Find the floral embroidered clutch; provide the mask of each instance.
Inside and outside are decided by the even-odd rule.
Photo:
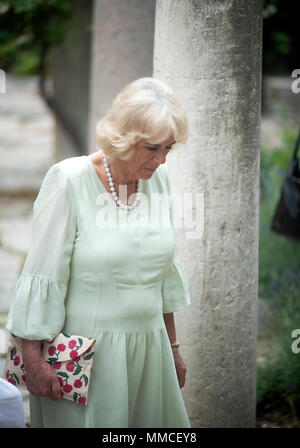
[[[91,369],[95,353],[96,339],[64,333],[59,333],[52,342],[42,341],[42,353],[43,357],[51,366],[56,372],[63,391],[62,398],[74,401],[77,404],[87,405],[88,393],[91,375]],[[26,388],[26,372],[22,358],[22,342],[20,338],[10,334],[9,339],[9,344],[4,372],[4,378],[11,383],[20,388]]]

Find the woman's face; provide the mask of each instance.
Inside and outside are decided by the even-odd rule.
[[[129,170],[135,173],[136,178],[149,179],[160,164],[164,164],[166,160],[166,157],[170,150],[173,144],[177,143],[176,142],[173,137],[172,137],[157,145],[151,144],[143,139],[136,144],[135,148],[134,155],[129,163]]]

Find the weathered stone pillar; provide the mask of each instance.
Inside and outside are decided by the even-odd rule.
[[[193,427],[254,427],[256,410],[256,354],[258,275],[260,100],[261,88],[262,1],[255,0],[157,0],[156,8],[154,60],[154,76],[166,81],[174,90],[187,111],[190,125],[190,138],[187,144],[171,154],[167,162],[174,192],[204,195],[204,231],[201,238],[188,240],[185,228],[177,228],[178,254],[188,278],[193,302],[190,308],[176,314],[177,336],[182,348],[181,353],[187,365],[186,384],[182,391],[190,418]]]
[[[70,157],[88,153],[87,149],[88,145],[88,126],[89,96],[90,88],[89,83],[91,60],[90,62],[92,0],[74,0],[72,3],[72,16],[67,24],[68,32],[66,37],[62,43],[58,46],[53,47],[51,54],[52,58],[51,62],[52,76],[55,93],[55,101],[58,112],[64,122],[62,126],[60,119],[56,119],[56,159],[61,160]]]
[[[92,59],[91,74],[90,105],[90,136],[89,153],[95,152],[96,139],[95,130],[97,121],[105,115],[115,97],[124,86],[138,78],[146,76],[152,76],[153,60],[154,21],[155,13],[155,0],[142,1],[138,0],[94,0],[93,23]]]

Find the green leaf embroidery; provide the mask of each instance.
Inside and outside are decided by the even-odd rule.
[[[77,375],[81,372],[82,368],[80,365],[77,365],[77,366],[73,374],[73,375]]]
[[[64,333],[62,333],[65,337],[69,338],[72,336],[70,334],[66,333],[62,332]]]
[[[81,376],[83,377],[85,384],[86,387],[88,383],[88,378],[85,374]]]
[[[73,401],[76,402],[77,402],[78,397],[78,393],[74,392],[73,397]]]
[[[88,354],[89,355],[83,356],[84,361],[85,360],[88,360],[92,358],[94,356],[95,352],[92,352]]]
[[[18,377],[14,372],[13,375],[15,378],[18,384],[20,384],[19,378]]]
[[[52,363],[55,362],[57,362],[58,358],[57,356],[56,358],[50,357],[52,358],[48,358],[48,361]]]
[[[11,349],[10,352],[10,360],[13,360],[14,358],[14,349]]]
[[[78,338],[78,340],[81,347],[83,344],[83,340],[80,338]]]
[[[59,375],[65,378],[69,378],[69,375],[67,373],[63,372],[57,372],[57,375]]]

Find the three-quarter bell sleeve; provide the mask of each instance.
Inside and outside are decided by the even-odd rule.
[[[166,271],[161,290],[162,294],[163,308],[163,313],[170,313],[184,309],[191,305],[191,300],[189,288],[189,285],[181,264],[176,255],[176,246],[175,248],[175,254]],[[171,190],[167,167],[163,165],[160,166],[164,173],[164,183],[170,199],[170,221],[175,234],[174,226],[173,207],[173,203],[171,199]]]
[[[33,207],[33,229],[31,242],[27,256],[20,276],[15,287],[12,304],[9,311],[6,328],[15,335],[29,340],[46,340],[51,341],[62,329],[65,318],[65,312],[64,303],[66,295],[70,271],[69,267],[73,249],[73,244],[76,234],[76,215],[74,211],[70,181],[67,175],[59,164],[54,164],[48,169]]]
[[[181,265],[178,259],[175,257],[170,264],[166,273],[162,286],[163,313],[169,313],[177,311],[188,307],[191,303],[190,293],[187,281]]]

